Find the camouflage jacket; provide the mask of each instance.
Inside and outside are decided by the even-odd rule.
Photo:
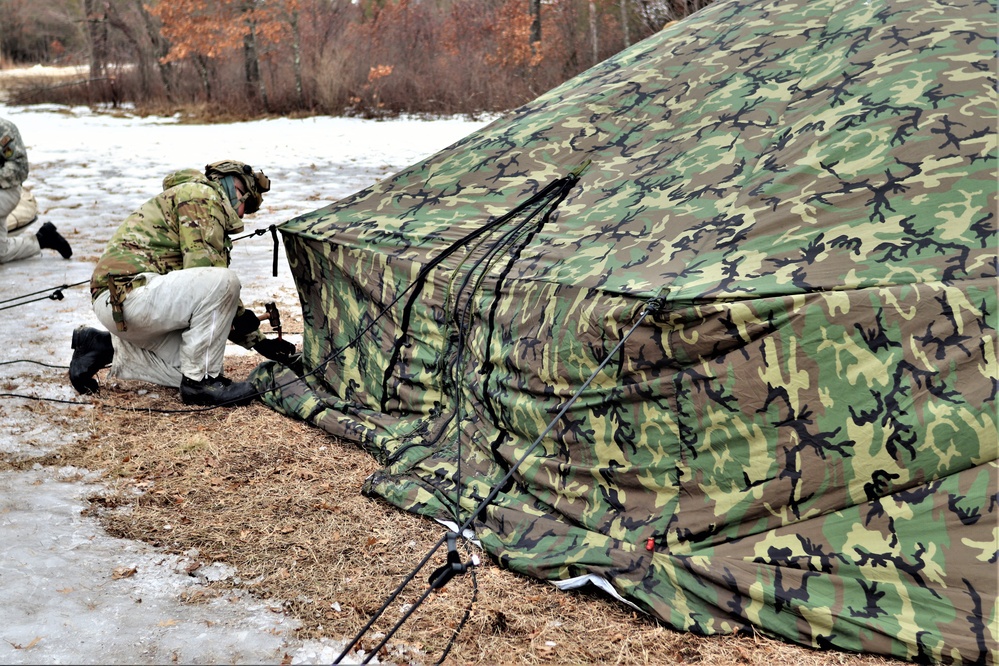
[[[232,243],[228,234],[243,231],[243,222],[229,202],[221,186],[196,169],[183,169],[167,175],[163,181],[163,192],[152,198],[127,217],[111,238],[98,262],[91,279],[90,288],[93,299],[106,290],[110,290],[118,329],[123,331],[125,326],[120,306],[131,290],[142,285],[141,273],[165,274],[177,270],[199,267],[229,267]],[[265,337],[258,330],[233,342],[249,348]],[[245,310],[240,303],[237,316]]]
[[[26,180],[29,170],[28,160],[25,148],[17,127],[11,122],[0,117],[0,189],[9,189],[20,185]]]

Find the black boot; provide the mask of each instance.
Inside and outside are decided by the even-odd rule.
[[[258,395],[258,391],[248,382],[233,382],[224,376],[214,377],[207,377],[199,381],[184,376],[180,388],[180,396],[183,403],[190,405],[215,406],[241,406],[248,405]]]
[[[46,221],[35,234],[39,244],[42,249],[55,249],[65,259],[72,257],[72,250],[69,244],[52,223]]]
[[[69,376],[72,384],[77,391],[82,394],[91,394],[98,392],[98,384],[94,377],[97,371],[111,364],[114,353],[111,336],[109,332],[90,327],[82,326],[74,330],[72,337],[72,347],[74,351],[70,365]]]

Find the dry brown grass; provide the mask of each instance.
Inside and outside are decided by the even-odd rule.
[[[69,89],[73,88],[78,89],[71,94],[78,95],[80,87],[86,88],[89,72],[86,67],[37,67],[0,69],[0,100],[14,104],[29,104],[49,101],[64,94],[69,94]]]
[[[89,437],[51,457],[51,464],[70,464],[105,472],[107,489],[90,498],[94,512],[113,535],[145,541],[177,554],[196,549],[203,565],[220,560],[236,567],[241,581],[222,583],[185,601],[196,603],[237,583],[302,622],[301,637],[352,638],[445,531],[441,526],[359,493],[363,479],[378,467],[374,460],[355,446],[276,413],[258,403],[249,407],[174,414],[155,413],[150,409],[184,409],[174,391],[132,382],[112,383],[81,419],[89,419]],[[392,639],[407,657],[382,658],[437,662],[469,607],[471,612],[448,657],[448,664],[606,664],[716,664],[885,666],[896,662],[876,657],[806,649],[763,637],[702,637],[675,632],[605,596],[580,592],[561,592],[549,584],[515,575],[483,555],[474,575],[457,576],[443,591],[430,596]],[[428,573],[445,561],[440,551],[360,644],[369,650],[378,643],[377,632],[387,630],[425,589]],[[230,362],[229,376],[244,377],[253,365],[249,357]]]

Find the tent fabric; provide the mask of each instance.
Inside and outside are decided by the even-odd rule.
[[[996,279],[996,16],[991,1],[722,0],[622,52],[438,153],[362,191],[281,225],[283,241],[302,301],[306,376],[300,380],[283,366],[265,362],[251,376],[272,408],[360,444],[383,464],[363,489],[406,510],[462,524],[496,486],[499,492],[473,522],[485,550],[511,570],[554,582],[585,574],[604,577],[623,598],[674,628],[707,635],[758,630],[799,643],[943,663],[999,663]]]

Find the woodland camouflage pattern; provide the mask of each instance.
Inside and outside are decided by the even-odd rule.
[[[527,457],[474,525],[485,549],[512,570],[554,582],[589,573],[605,577],[621,596],[675,628],[712,635],[755,629],[807,645],[879,653],[927,663],[999,663],[997,600],[997,441],[996,18],[992,2],[786,0],[764,2],[720,1],[573,79],[440,153],[342,201],[287,222],[281,230],[303,303],[306,367],[316,372],[302,381],[281,366],[265,362],[253,375],[273,408],[360,443],[383,464],[364,489],[414,513],[464,522],[517,460]],[[606,363],[536,449],[532,444],[605,359]],[[635,322],[639,327],[616,354],[613,349]]]

